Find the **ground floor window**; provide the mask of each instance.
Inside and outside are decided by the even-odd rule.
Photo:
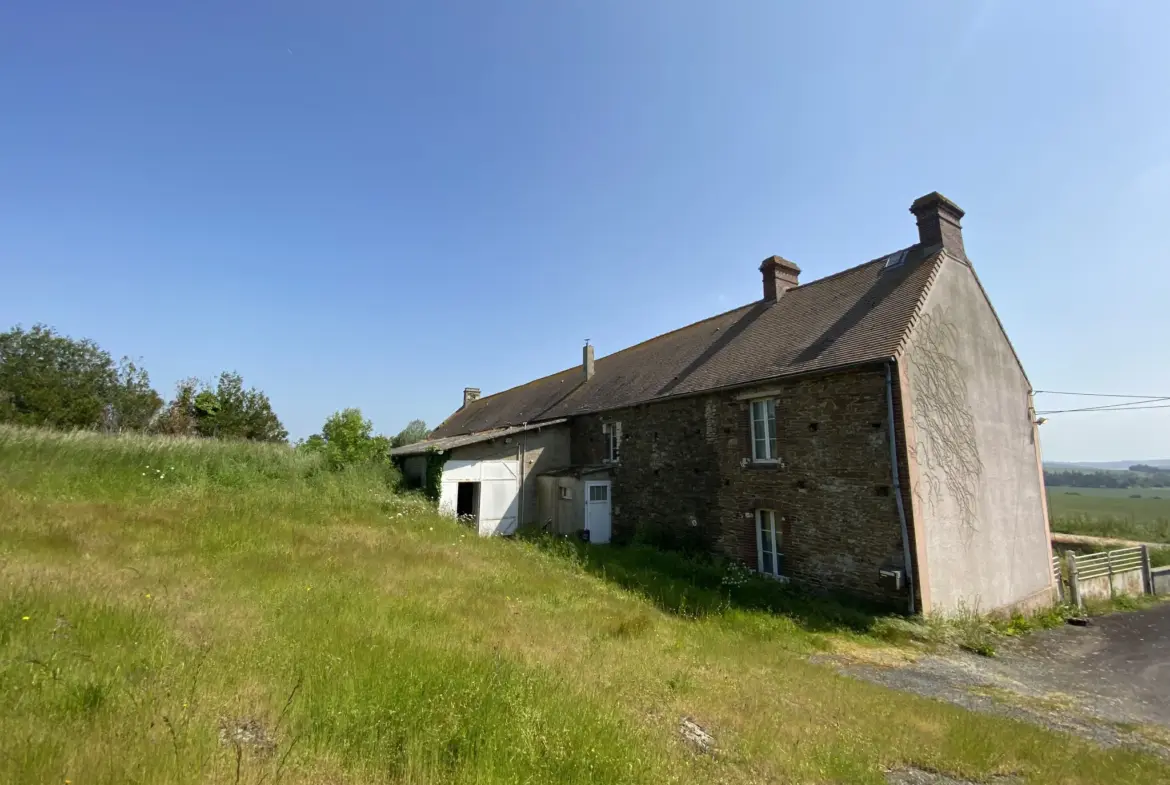
[[[759,509],[755,511],[756,524],[758,563],[759,572],[774,577],[779,577],[783,575],[782,537],[777,522],[775,510]]]

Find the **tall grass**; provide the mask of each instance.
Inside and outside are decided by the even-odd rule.
[[[846,680],[806,659],[823,648],[880,646],[849,623],[810,625],[805,605],[764,610],[734,601],[682,613],[629,562],[558,551],[537,542],[482,540],[416,498],[393,495],[375,473],[326,473],[314,458],[281,447],[151,438],[55,434],[0,428],[0,783],[184,783],[846,782],[882,783],[885,769],[911,765],[970,778],[1015,773],[1032,782],[1158,782],[1168,777],[1163,764],[1129,751],[1100,752],[1082,741]],[[691,717],[716,737],[716,754],[694,752],[677,733],[682,716]]]

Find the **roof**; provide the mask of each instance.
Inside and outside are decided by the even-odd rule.
[[[454,413],[432,433],[432,438],[443,438],[519,424],[615,409],[675,396],[692,394],[774,378],[832,369],[895,356],[911,326],[921,301],[943,257],[941,246],[914,246],[789,290],[777,301],[758,301],[665,334],[596,360],[594,376],[586,382],[580,365],[474,401]]]
[[[404,456],[422,454],[433,450],[442,451],[512,435],[536,429],[565,423],[568,420],[563,418],[516,426],[495,428],[474,433],[437,438],[433,436],[429,439],[392,449],[391,454],[397,456]]]

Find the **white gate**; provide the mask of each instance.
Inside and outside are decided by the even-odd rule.
[[[479,483],[477,524],[480,536],[513,534],[518,524],[519,462],[515,460],[452,460],[445,463],[441,483],[440,510],[450,515],[455,515],[458,496],[458,484],[466,482]]]

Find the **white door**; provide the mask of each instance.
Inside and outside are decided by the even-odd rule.
[[[611,535],[611,485],[609,481],[585,481],[585,529],[589,531],[589,538],[591,543],[609,543]]]
[[[481,483],[479,499],[479,511],[478,528],[480,536],[504,535],[513,533],[517,527],[518,517],[519,471],[518,460],[481,461]]]
[[[519,476],[519,462],[515,460],[452,460],[445,463],[440,490],[440,510],[451,515],[455,515],[459,484],[467,482],[479,483],[478,506],[478,531],[481,536],[510,534],[516,530],[518,520]]]

